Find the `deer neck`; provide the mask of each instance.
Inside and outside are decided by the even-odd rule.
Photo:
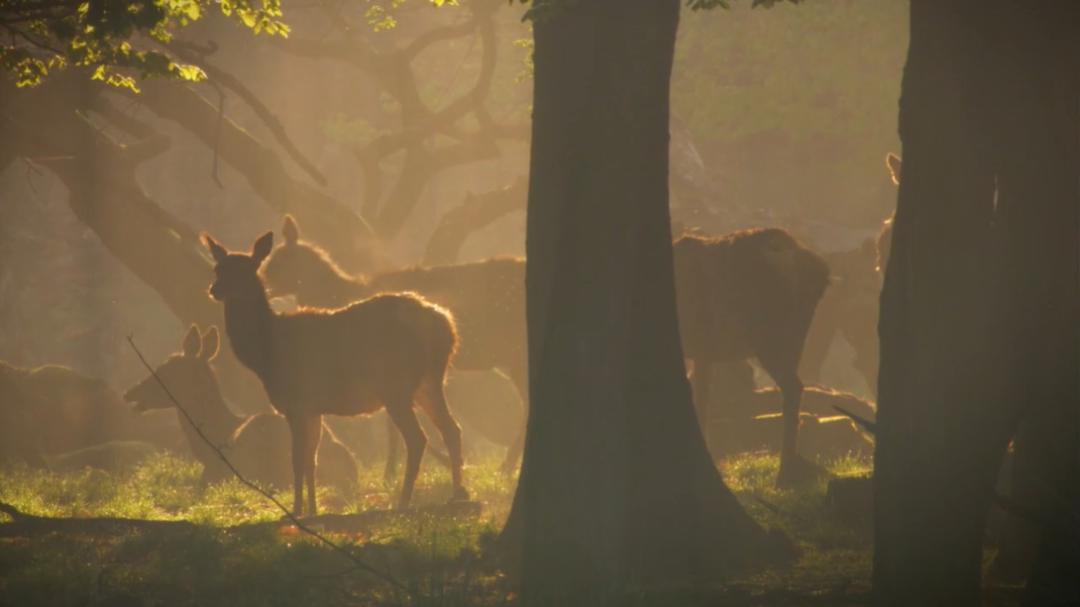
[[[211,385],[205,386],[187,400],[197,407],[189,410],[192,420],[206,436],[217,446],[225,445],[244,420],[231,412],[221,393],[215,377]],[[204,453],[213,456],[198,433],[187,420],[182,418],[181,426],[194,454]]]
[[[262,378],[271,373],[270,366],[272,355],[272,337],[271,333],[274,315],[264,291],[260,294],[252,294],[248,297],[225,301],[225,326],[233,351],[239,360]]]

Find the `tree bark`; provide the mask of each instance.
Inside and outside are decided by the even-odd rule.
[[[1077,388],[1077,213],[1080,160],[1078,153],[1077,35],[1076,4],[912,0],[911,44],[902,87],[900,129],[905,161],[881,308],[881,363],[875,471],[874,598],[879,605],[980,605],[984,526],[1001,457],[1020,420],[1041,425],[1047,433],[1039,442],[1038,472],[1057,499],[1039,518],[1058,522],[1044,532],[1047,570],[1056,597],[1075,580],[1060,571],[1063,555],[1075,554],[1076,445],[1079,392]]]
[[[1012,432],[991,381],[1002,374],[996,367],[992,303],[990,231],[994,200],[994,171],[988,107],[992,98],[992,66],[986,64],[989,31],[978,1],[911,0],[911,45],[904,73],[900,106],[900,134],[904,149],[904,175],[900,186],[892,247],[882,292],[880,325],[881,351],[874,490],[875,515],[874,596],[879,605],[979,605],[983,529],[998,460]]]
[[[1080,480],[1077,458],[1080,430],[1080,269],[1078,254],[1080,212],[1080,5],[1059,0],[1028,7],[1013,7],[1000,15],[1000,47],[1007,50],[998,63],[1009,88],[999,95],[1002,107],[999,121],[1003,142],[996,224],[1003,253],[1003,301],[1007,315],[1008,363],[1013,375],[1008,394],[1023,424],[1015,442],[1013,500],[1034,517],[1018,523],[1035,531],[1010,535],[998,554],[1030,572],[1026,603],[1032,605],[1080,604],[1080,588],[1075,573],[1080,563],[1080,533],[1077,484]]]
[[[676,315],[667,185],[669,88],[679,5],[678,0],[633,3],[601,0],[538,9],[535,21],[535,88],[527,236],[527,309],[532,407],[519,486],[502,541],[513,559],[520,558],[522,605],[602,605],[619,601],[630,586],[722,575],[761,558],[773,539],[748,517],[722,480],[711,459],[696,420],[684,368]]]

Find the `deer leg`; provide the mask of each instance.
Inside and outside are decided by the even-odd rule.
[[[294,499],[293,514],[298,517],[303,514],[304,461],[307,448],[306,443],[308,434],[304,425],[305,420],[301,418],[287,417],[291,435],[291,454],[293,473],[293,479]]]
[[[506,369],[506,374],[514,385],[519,396],[523,411],[523,419],[521,427],[515,439],[509,447],[504,461],[501,467],[504,474],[511,474],[517,467],[523,454],[528,416],[529,406],[529,397],[528,374],[523,365],[516,365],[512,368]]]
[[[401,449],[401,436],[394,421],[388,414],[386,419],[387,437],[387,455],[386,466],[384,472],[384,482],[388,485],[392,485],[397,475],[399,456]]]
[[[321,438],[322,422],[321,414],[305,420],[305,454],[304,469],[308,498],[307,507],[309,516],[317,515],[316,494],[316,474],[317,454]]]
[[[797,374],[797,358],[762,355],[758,360],[780,388],[783,399],[783,433],[780,457],[780,468],[777,479],[777,486],[790,487],[827,475],[823,469],[801,458],[797,452],[797,446],[800,418],[800,409],[803,385]]]
[[[426,414],[439,431],[448,450],[453,487],[453,500],[468,500],[469,496],[463,485],[462,475],[463,463],[461,428],[454,418],[447,405],[442,381],[436,380],[428,380],[421,389],[421,404]]]
[[[427,440],[413,409],[411,400],[404,398],[386,402],[386,409],[405,442],[406,450],[406,464],[405,475],[399,502],[399,509],[407,508],[411,500],[422,457],[426,446]]]
[[[800,416],[801,397],[803,390],[803,384],[796,375],[792,374],[777,381],[782,393],[783,407],[783,434],[781,450],[781,472],[786,466],[788,470],[798,457],[797,444]]]

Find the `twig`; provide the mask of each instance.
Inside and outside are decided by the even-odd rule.
[[[346,557],[359,568],[375,576],[411,596],[409,588],[388,573],[379,570],[367,564],[342,546],[332,541],[317,531],[309,527],[290,510],[268,491],[243,476],[214,442],[206,435],[184,407],[173,394],[145,358],[134,342],[132,335],[127,335],[127,341],[141,362],[197,434],[212,450],[241,483],[257,492],[266,498],[282,511],[286,518],[301,531],[316,539],[323,544]]]
[[[876,435],[876,422],[871,421],[845,408],[838,405],[833,405],[833,408],[845,416],[851,419],[861,426],[868,432]]]
[[[256,94],[230,73],[206,61],[206,49],[189,42],[177,41],[164,46],[185,60],[198,63],[211,78],[210,83],[215,85],[222,99],[221,105],[224,106],[224,95],[217,83],[235,92],[252,110],[268,129],[273,137],[298,166],[320,185],[325,186],[328,180],[297,147],[289,136],[281,122],[259,98]],[[216,46],[211,42],[209,49],[216,50]]]
[[[225,107],[225,102],[226,98],[224,90],[215,82],[211,82],[211,84],[218,94],[219,98],[218,114],[214,138],[212,165],[212,177],[219,188],[224,189],[224,185],[220,177],[219,168],[219,152],[222,129],[224,121]]]

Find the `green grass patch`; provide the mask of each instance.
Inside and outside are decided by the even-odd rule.
[[[119,517],[158,520],[188,520],[198,525],[178,533],[136,532],[107,537],[72,534],[0,539],[0,605],[72,606],[77,605],[373,605],[477,606],[513,604],[506,575],[484,554],[507,515],[516,479],[501,474],[496,456],[468,465],[465,479],[474,498],[485,506],[480,516],[440,516],[411,512],[384,517],[363,532],[331,534],[331,538],[368,564],[394,577],[411,590],[408,594],[357,568],[346,558],[282,523],[235,528],[244,523],[277,522],[282,514],[267,500],[236,481],[200,487],[198,464],[159,454],[124,473],[110,474],[93,470],[59,475],[18,466],[0,470],[0,499],[29,514],[57,517]],[[751,515],[765,526],[784,529],[803,552],[795,566],[722,582],[707,595],[729,597],[733,604],[801,604],[784,602],[792,596],[864,596],[869,580],[870,544],[867,532],[829,514],[824,481],[799,491],[782,491],[773,487],[779,459],[772,455],[750,454],[726,459],[720,464],[724,477]],[[399,487],[385,485],[381,465],[360,470],[360,491],[345,497],[328,488],[319,489],[322,512],[354,513],[391,508]],[[429,461],[417,482],[416,505],[444,503],[450,493],[450,477],[445,467]],[[867,460],[846,459],[824,463],[834,475],[853,476],[869,472]],[[676,600],[677,604],[710,604],[695,593]],[[276,497],[291,505],[291,493],[283,492]]]

